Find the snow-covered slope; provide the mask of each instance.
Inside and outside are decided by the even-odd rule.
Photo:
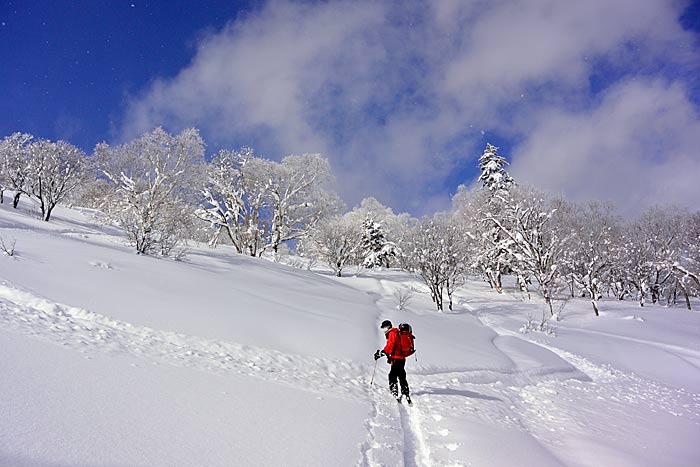
[[[0,204],[0,236],[7,245],[16,240],[15,255],[0,257],[0,465],[71,466],[283,465],[287,466],[368,465],[533,465],[695,465],[700,457],[697,441],[700,426],[700,314],[651,306],[642,310],[629,303],[605,302],[603,317],[595,319],[584,301],[569,304],[555,336],[518,333],[528,314],[541,314],[541,304],[511,294],[497,295],[476,279],[459,292],[455,312],[437,314],[425,293],[417,293],[406,310],[397,311],[394,293],[401,286],[423,287],[402,271],[366,272],[340,280],[322,271],[309,272],[235,254],[228,249],[193,246],[184,262],[135,256],[118,231],[100,224],[92,211],[58,207],[50,224],[31,217],[31,201],[23,199],[19,210]],[[377,324],[387,319],[412,323],[419,352],[407,365],[415,403],[413,408],[399,407],[386,391],[387,363],[378,361],[375,386],[369,385],[375,363],[370,356],[384,341]]]

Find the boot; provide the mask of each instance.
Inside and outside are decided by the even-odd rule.
[[[402,394],[408,405],[412,405],[412,400],[411,400],[408,387],[404,387],[406,388],[402,388]]]
[[[389,385],[390,392],[392,393],[393,397],[398,399],[399,396],[398,391],[398,385],[397,383],[393,383]]]

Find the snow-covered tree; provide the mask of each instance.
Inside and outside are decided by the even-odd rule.
[[[384,238],[383,243],[386,254],[382,254],[385,266],[390,267],[392,262],[396,260],[401,261],[400,251],[407,238],[408,233],[417,221],[408,214],[404,213],[396,215],[391,208],[385,206],[373,197],[369,197],[362,200],[359,206],[354,207],[353,211],[359,218],[364,219],[370,218],[379,225]]]
[[[110,195],[105,202],[105,210],[126,231],[134,245],[138,254],[167,254],[182,241],[190,224],[188,206],[192,201],[194,187],[200,184],[201,168],[204,161],[204,142],[196,129],[186,129],[176,136],[169,135],[162,128],[158,128],[127,144],[111,147],[104,142],[96,146],[95,155],[100,162],[102,172],[109,183]]]
[[[383,229],[381,223],[375,221],[368,216],[363,222],[362,246],[363,266],[368,268],[383,267],[388,267],[390,259],[396,254],[396,247],[394,243],[387,240]]]
[[[336,216],[325,220],[316,227],[309,238],[305,243],[305,249],[307,254],[327,263],[332,269],[337,277],[341,277],[343,269],[356,258],[357,252],[361,250],[362,222],[354,213],[349,213],[343,216]]]
[[[369,197],[363,199],[358,206],[355,206],[352,210],[358,218],[364,219],[371,218],[383,225],[386,224],[389,219],[395,216],[391,208],[385,206],[373,197]]]
[[[687,309],[691,310],[690,296],[700,296],[700,213],[697,212],[686,216],[681,237],[681,245],[679,257],[669,265],[674,277],[675,284],[673,295],[675,298],[676,290],[680,292],[684,297]]]
[[[696,295],[700,285],[700,269],[697,252],[700,247],[700,228],[696,225],[698,213],[690,214],[683,209],[672,207],[652,207],[645,210],[638,219],[626,223],[619,234],[613,236],[610,249],[611,265],[608,282],[609,291],[620,300],[635,294],[640,306],[644,306],[647,300],[657,303],[665,298],[667,304],[674,303],[680,294],[685,299],[686,307],[690,308],[690,296]]]
[[[652,259],[646,246],[645,234],[641,226],[637,222],[631,223],[626,226],[618,254],[618,266],[619,276],[625,285],[625,289],[631,293],[636,290],[639,305],[643,307],[650,290],[651,263]],[[621,292],[623,298],[625,294]]]
[[[49,221],[54,207],[81,184],[83,179],[86,156],[80,149],[64,141],[53,142],[43,139],[36,139],[30,134],[16,133],[0,141],[0,192],[10,188],[16,191],[13,205],[16,209],[22,194],[36,197],[40,204],[42,219]]]
[[[595,315],[599,315],[598,301],[602,298],[603,289],[608,282],[609,273],[614,264],[614,258],[615,238],[621,234],[620,227],[620,221],[614,213],[613,207],[610,203],[590,202],[580,206],[576,206],[569,214],[564,225],[570,229],[572,236],[565,253],[568,272],[575,285],[585,291],[586,295],[590,298]],[[556,214],[560,217],[563,210],[559,209]]]
[[[497,147],[488,143],[479,161],[480,175],[478,179],[481,184],[481,188],[470,195],[464,188],[455,197],[453,203],[458,211],[463,208],[472,218],[469,227],[470,234],[477,242],[477,253],[474,258],[476,267],[482,272],[491,286],[498,292],[502,293],[502,274],[509,272],[509,262],[508,251],[503,248],[504,244],[501,229],[488,219],[497,219],[502,227],[508,223],[504,213],[509,208],[508,204],[512,199],[510,192],[516,185],[514,181],[505,168],[508,164],[505,158],[499,155]]]
[[[197,217],[206,221],[215,229],[210,244],[216,245],[222,230],[239,253],[257,256],[268,250],[276,251],[282,242],[298,239],[308,235],[309,231],[323,219],[338,211],[342,204],[336,194],[326,187],[333,180],[328,161],[316,153],[286,157],[279,163],[256,156],[251,148],[245,147],[238,151],[221,150],[208,167],[208,183],[204,192],[204,206],[197,210]]]
[[[514,181],[504,168],[509,165],[505,158],[498,154],[498,148],[488,143],[479,161],[479,167],[481,171],[478,181],[482,183],[483,188],[493,193],[509,191],[514,185]]]
[[[472,250],[470,255],[471,269],[482,275],[492,288],[498,292],[502,292],[502,275],[510,271],[509,266],[511,259],[501,240],[502,234],[498,226],[488,219],[494,218],[499,219],[502,225],[508,223],[503,216],[505,201],[511,199],[507,191],[495,196],[493,192],[483,189],[467,190],[465,186],[460,186],[457,193],[453,198],[453,214],[464,230],[465,234],[470,240],[470,246]]]
[[[300,156],[291,155],[286,157],[278,164],[273,164],[268,196],[268,202],[272,215],[266,247],[277,252],[280,243],[305,237],[321,220],[335,214],[340,210],[342,203],[336,194],[328,189],[328,185],[332,182],[333,178],[328,161],[319,154],[305,154]]]
[[[452,294],[459,285],[467,266],[467,250],[464,236],[459,227],[450,216],[443,214],[437,214],[431,218],[425,218],[414,228],[407,246],[403,251],[408,270],[416,273],[428,287],[431,293],[431,297],[438,311],[444,311],[444,292],[447,291],[449,300],[448,307],[452,310]]]
[[[695,288],[700,285],[700,270],[697,263],[693,260],[698,249],[698,226],[693,224],[697,221],[697,216],[689,215],[686,210],[675,207],[651,207],[643,213],[638,222],[639,227],[645,232],[643,238],[645,249],[650,259],[649,266],[650,275],[649,282],[649,290],[653,304],[661,300],[663,296],[667,296],[667,303],[675,300],[675,296],[679,293],[684,296],[687,308],[691,308],[689,297]]]
[[[274,168],[273,162],[255,156],[254,151],[248,147],[243,147],[239,151],[221,150],[212,160],[207,169],[208,179],[207,188],[203,191],[205,206],[196,211],[197,217],[210,223],[215,231],[209,243],[214,247],[218,242],[221,231],[225,233],[238,253],[243,253],[256,257],[264,251],[265,241],[265,227],[262,223],[269,205],[267,200],[272,181],[270,175]]]
[[[645,247],[651,259],[650,268],[651,275],[649,281],[652,303],[657,303],[660,299],[665,288],[669,286],[673,276],[673,265],[680,258],[682,246],[683,224],[683,217],[677,213],[677,209],[663,209],[659,207],[654,207],[646,210],[639,219],[640,227],[644,232]]]
[[[0,140],[0,188],[3,195],[5,189],[10,189],[15,191],[15,195],[13,201],[13,207],[17,209],[21,194],[26,192],[27,183],[29,176],[29,171],[31,166],[28,148],[34,138],[32,135],[24,133],[15,133]],[[4,195],[0,197],[4,201]]]
[[[560,232],[553,227],[552,219],[556,211],[548,206],[543,195],[532,189],[521,188],[514,190],[513,197],[505,204],[506,208],[503,218],[487,215],[486,219],[498,227],[502,236],[497,245],[507,252],[508,257],[514,259],[510,264],[512,270],[519,274],[534,277],[538,284],[540,291],[553,316],[552,298],[557,287],[557,282],[563,272],[564,251],[570,236],[568,232]]]
[[[670,215],[664,210],[657,207],[653,207],[644,212],[638,219],[628,224],[625,230],[620,259],[620,268],[630,289],[636,292],[638,303],[643,307],[648,297],[654,302],[658,301],[662,293],[662,289],[666,287],[672,275],[669,265],[675,262],[680,253],[680,246],[679,242],[680,230],[677,219]]]
[[[29,168],[27,178],[21,191],[35,197],[39,200],[42,217],[44,221],[49,221],[53,210],[57,204],[64,200],[67,195],[80,186],[84,178],[84,171],[86,156],[82,150],[64,141],[53,142],[41,139],[31,143],[27,148],[29,159]]]

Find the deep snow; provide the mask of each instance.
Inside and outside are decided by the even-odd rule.
[[[32,217],[32,200],[23,199],[17,211],[7,204],[0,205],[0,235],[6,244],[16,240],[15,255],[0,257],[0,465],[37,466],[319,465],[624,466],[687,466],[700,464],[700,314],[679,308],[639,307],[633,302],[602,301],[603,316],[595,318],[587,301],[572,300],[566,307],[554,335],[518,332],[529,315],[540,316],[544,306],[512,292],[498,295],[474,277],[458,294],[454,313],[435,313],[424,286],[403,271],[358,271],[353,277],[335,278],[325,270],[307,271],[234,254],[230,249],[195,246],[183,262],[136,256],[116,229],[100,225],[96,211],[58,207],[50,224]],[[371,355],[384,341],[377,324],[386,319],[413,324],[418,352],[407,364],[415,407],[398,406],[386,392],[387,363],[378,361],[375,386],[369,384],[374,365]],[[418,290],[405,310],[396,310],[395,290],[411,285]]]

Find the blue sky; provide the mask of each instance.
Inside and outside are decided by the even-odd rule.
[[[0,137],[20,130],[51,139],[65,139],[90,152],[97,142],[122,143],[160,124],[172,133],[189,126],[199,127],[211,153],[222,147],[252,146],[263,156],[276,159],[291,153],[319,152],[330,159],[338,180],[338,190],[350,206],[371,195],[396,210],[419,215],[446,208],[458,185],[471,183],[476,175],[476,162],[487,141],[500,146],[516,180],[577,200],[612,199],[624,213],[635,213],[646,205],[674,203],[697,208],[700,167],[700,2],[657,0],[591,0],[584,2],[553,0],[334,1],[308,2],[281,0],[240,2],[152,1],[1,1],[0,12]]]

